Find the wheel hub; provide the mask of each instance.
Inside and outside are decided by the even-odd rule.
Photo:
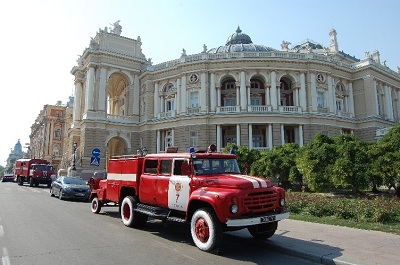
[[[206,243],[209,238],[209,227],[205,219],[203,218],[198,218],[200,219],[196,220],[195,226],[195,230],[197,238],[203,243]]]

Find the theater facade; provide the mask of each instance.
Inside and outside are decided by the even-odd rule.
[[[385,62],[380,61],[379,51],[365,52],[365,58],[359,59],[339,50],[336,31],[332,29],[326,34],[331,46],[325,47],[309,39],[293,46],[285,40],[278,49],[253,43],[252,39],[238,27],[222,44],[225,37],[221,37],[222,46],[209,48],[205,44],[198,54],[189,54],[183,49],[179,58],[155,65],[142,53],[140,36],[135,39],[122,36],[120,24],[116,22],[112,28],[99,29],[70,72],[75,78],[75,101],[72,126],[69,132],[70,146],[76,143],[79,160],[78,170],[82,176],[88,176],[95,170],[101,173],[106,169],[106,161],[113,156],[136,154],[138,149],[145,148],[150,152],[165,152],[168,147],[176,147],[181,151],[188,150],[191,146],[202,150],[212,143],[220,150],[230,143],[265,150],[288,143],[307,144],[318,132],[333,136],[346,133],[353,134],[362,140],[372,142],[378,140],[390,127],[399,122],[400,106],[400,74],[387,67]],[[101,150],[100,165],[91,165],[91,152],[95,147]]]

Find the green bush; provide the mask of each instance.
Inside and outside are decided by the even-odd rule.
[[[290,191],[286,193],[286,198],[287,202],[286,206],[288,210],[294,213],[310,215],[318,217],[331,216],[346,220],[353,220],[357,222],[372,223],[386,223],[393,222],[400,219],[400,199],[395,197],[391,198],[385,198],[381,196],[373,198],[351,198],[343,197],[327,196],[324,194],[318,194],[294,192]]]

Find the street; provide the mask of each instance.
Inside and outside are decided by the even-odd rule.
[[[0,246],[3,265],[46,264],[140,264],[246,264],[315,264],[308,261],[269,250],[257,245],[257,241],[247,238],[242,238],[232,233],[224,235],[224,247],[222,253],[217,255],[200,251],[193,245],[188,225],[169,223],[167,227],[157,220],[150,219],[146,226],[143,230],[128,228],[122,225],[117,207],[103,208],[99,215],[91,213],[89,202],[65,201],[50,197],[49,190],[46,186],[42,185],[38,187],[19,186],[15,183],[0,183]]]

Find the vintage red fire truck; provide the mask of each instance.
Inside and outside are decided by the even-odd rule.
[[[269,238],[276,232],[278,221],[289,217],[289,212],[284,209],[285,201],[285,192],[282,188],[272,185],[270,181],[266,179],[241,174],[236,159],[236,155],[209,151],[205,152],[171,153],[148,154],[143,157],[139,156],[127,156],[109,159],[106,179],[91,180],[92,193],[90,197],[92,213],[99,213],[104,206],[119,206],[122,220],[125,226],[140,228],[146,224],[148,217],[169,221],[189,223],[193,241],[198,248],[204,251],[210,251],[217,248],[221,242],[223,232],[247,228],[252,236],[259,239]]]
[[[50,187],[52,179],[51,180],[51,175],[55,174],[52,166],[51,166],[49,161],[42,159],[32,158],[34,159],[18,159],[15,164],[14,175],[18,184],[19,185],[23,185],[24,182],[28,182],[30,186],[39,186],[39,184],[47,184],[48,187]]]

